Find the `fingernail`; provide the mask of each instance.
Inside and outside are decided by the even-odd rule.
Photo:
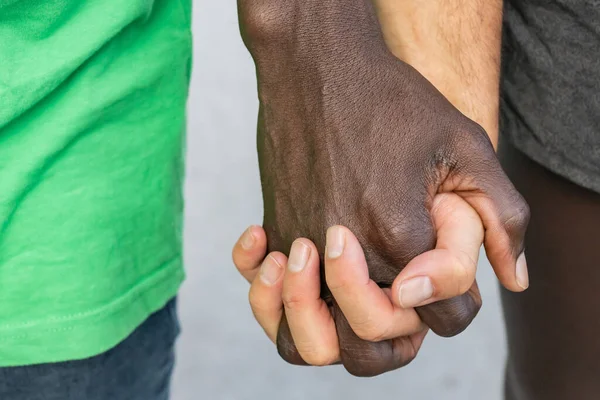
[[[300,241],[295,241],[292,245],[288,262],[288,269],[293,272],[298,272],[302,271],[305,267],[308,261],[311,250],[309,246]]]
[[[399,302],[403,308],[411,308],[419,305],[432,297],[434,291],[433,286],[429,277],[417,277],[408,280],[401,283],[399,291]]]
[[[517,260],[516,265],[516,281],[518,285],[524,290],[529,287],[529,278],[527,265],[525,253],[523,252]]]
[[[251,250],[254,245],[256,240],[253,234],[252,233],[252,227],[249,227],[244,233],[242,236],[240,243],[242,248],[246,250]]]
[[[283,271],[283,267],[270,255],[266,257],[266,258],[261,267],[260,272],[260,278],[266,285],[271,286],[277,282],[281,276]]]
[[[338,226],[334,226],[327,229],[326,240],[327,257],[332,260],[341,256],[344,250],[345,242],[345,234],[342,228]]]

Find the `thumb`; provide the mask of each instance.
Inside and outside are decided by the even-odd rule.
[[[480,218],[473,208],[456,194],[445,193],[437,195],[434,199],[431,213],[436,232],[437,240],[435,249],[421,254],[409,262],[395,280],[392,289],[394,303],[400,307],[407,308],[421,306],[462,295],[468,291],[474,284],[478,258],[484,235],[484,231]]]
[[[467,156],[461,158],[466,161],[452,171],[441,187],[443,191],[452,191],[459,195],[475,209],[482,220],[485,231],[485,238],[484,243],[487,256],[500,282],[509,290],[516,292],[524,291],[529,285],[527,266],[524,251],[524,243],[526,230],[529,222],[530,214],[529,208],[523,197],[519,194],[502,169],[489,140],[475,151],[471,150]]]

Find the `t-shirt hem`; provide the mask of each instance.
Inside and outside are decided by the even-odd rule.
[[[0,327],[0,367],[31,365],[89,358],[100,354],[116,346],[128,336],[152,314],[164,307],[169,300],[175,297],[185,277],[182,258],[178,256],[144,279],[122,296],[101,308],[77,315],[48,321],[32,322],[13,327]]]

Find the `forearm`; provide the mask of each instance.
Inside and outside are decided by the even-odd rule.
[[[385,52],[380,50],[386,46],[399,58],[414,67],[430,81],[464,114],[484,127],[493,143],[497,145],[498,127],[499,81],[502,8],[502,0],[291,0],[285,1],[263,0],[238,0],[242,35],[256,62],[259,82],[259,95],[266,86],[276,87],[283,91],[303,89],[298,87],[288,87],[287,82],[280,79],[285,71],[302,66],[297,74],[311,74],[311,78],[328,81],[324,86],[342,90],[346,86],[359,84],[356,79],[364,71],[353,71],[353,65],[366,65]]]
[[[374,0],[381,24],[385,40],[390,50],[398,57],[413,66],[429,80],[464,114],[484,127],[495,147],[497,143],[498,131],[499,85],[502,9],[502,0]]]

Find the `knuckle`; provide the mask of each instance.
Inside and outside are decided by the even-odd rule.
[[[286,19],[289,14],[282,9],[284,6],[279,2],[264,0],[259,1],[240,1],[239,11],[240,19],[240,24],[244,40],[251,42],[246,44],[256,44],[276,38],[282,33],[287,23]]]
[[[376,330],[375,329],[373,330],[367,330],[356,332],[355,332],[357,336],[363,340],[371,342],[380,342],[386,339],[384,333]]]
[[[454,127],[452,136],[448,143],[450,149],[467,151],[471,151],[475,149],[480,150],[487,150],[494,147],[493,146],[489,137],[484,128],[476,122],[466,117],[462,116]]]
[[[479,146],[489,149],[493,149],[493,146],[489,136],[485,129],[481,125],[474,121],[467,118],[464,123],[465,124],[462,130],[463,134],[469,135],[472,140]]]
[[[252,287],[251,288],[248,294],[248,298],[251,308],[255,314],[260,313],[265,311],[269,308],[263,296],[261,296],[259,292]]]
[[[451,154],[453,154],[456,162],[453,168],[454,172],[460,172],[464,170],[477,171],[483,171],[491,169],[496,169],[498,165],[496,154],[490,138],[484,128],[472,120],[466,119],[453,137],[450,145],[452,149]]]
[[[404,213],[401,215],[387,215],[382,218],[377,229],[381,244],[381,248],[383,249],[402,265],[406,265],[410,260],[419,255],[434,248],[436,237],[435,230],[430,216],[426,208],[421,206],[412,208],[412,213]]]
[[[530,217],[530,210],[529,206],[519,194],[519,198],[515,202],[511,209],[507,212],[506,217],[503,223],[506,230],[509,234],[522,234],[526,229],[529,223]]]
[[[370,320],[360,323],[356,323],[352,324],[352,328],[355,334],[361,339],[370,342],[379,342],[385,340],[387,335],[387,330],[380,324],[375,324]]]
[[[284,292],[282,295],[282,301],[286,309],[291,310],[297,310],[303,307],[305,303],[305,298],[301,293],[291,292]]]
[[[333,292],[337,293],[351,286],[350,285],[349,278],[344,274],[340,274],[331,271],[327,272],[326,270],[325,278],[328,288]]]

